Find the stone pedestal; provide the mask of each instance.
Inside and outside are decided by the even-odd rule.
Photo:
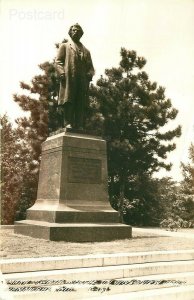
[[[65,132],[48,138],[42,145],[42,152],[37,199],[35,203],[31,208],[27,210],[27,220],[15,222],[15,233],[17,233],[50,240],[58,240],[79,242],[88,241],[104,241],[108,240],[130,238],[132,230],[130,226],[119,223],[119,215],[110,205],[108,198],[107,171],[106,142],[98,137],[88,136],[84,134],[72,133]]]

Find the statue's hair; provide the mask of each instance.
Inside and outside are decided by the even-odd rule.
[[[84,32],[81,26],[77,23],[73,25],[72,25],[69,30],[68,34],[71,36],[71,31],[73,27],[75,27],[79,28],[79,29],[81,32],[81,37],[84,33]]]

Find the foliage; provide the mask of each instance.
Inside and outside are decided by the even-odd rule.
[[[19,95],[14,94],[14,101],[26,112],[30,113],[29,117],[18,118],[16,122],[19,128],[21,137],[28,139],[32,152],[32,160],[31,167],[38,170],[37,166],[39,165],[40,159],[41,149],[41,145],[48,135],[49,132],[57,128],[57,119],[56,102],[55,98],[57,94],[57,87],[58,83],[55,75],[55,71],[52,63],[46,62],[39,65],[40,69],[44,72],[42,75],[38,75],[33,78],[30,85],[23,82],[20,83],[21,88],[23,88],[29,94]]]
[[[177,217],[175,219],[173,218],[164,219],[160,224],[161,229],[162,228],[163,228],[167,229],[165,230],[176,231],[181,228],[188,228],[193,226],[192,222],[186,221],[181,218]]]
[[[29,172],[29,165],[30,157],[28,144],[25,139],[20,139],[20,133],[19,129],[13,127],[13,126],[9,121],[7,115],[5,115],[0,118],[1,124],[1,168],[2,172],[1,177],[1,223],[4,224],[11,224],[14,222],[17,213],[21,213],[25,210],[25,206],[31,205],[32,197],[35,195],[32,192],[34,186],[34,182],[35,178]],[[25,195],[24,186],[28,187],[28,199],[27,204],[23,196],[21,195]],[[23,201],[22,206],[20,201]]]
[[[103,135],[107,141],[108,155],[109,191],[112,198],[112,202],[118,202],[117,207],[124,209],[127,198],[133,214],[137,210],[137,215],[141,214],[145,214],[146,209],[151,209],[151,205],[149,205],[149,191],[150,187],[145,186],[144,181],[150,182],[152,174],[162,168],[170,171],[171,165],[166,163],[167,154],[175,149],[176,145],[172,142],[173,138],[180,136],[181,132],[180,126],[172,130],[165,130],[165,125],[170,121],[175,119],[177,114],[177,109],[173,108],[170,99],[165,98],[165,89],[155,82],[151,82],[147,73],[141,69],[146,65],[146,60],[142,57],[138,57],[135,51],[129,51],[123,48],[121,50],[121,59],[119,67],[105,70],[105,75],[100,78],[97,82],[97,86],[92,86],[90,91],[91,97],[91,107],[93,114],[91,118],[92,123],[88,125],[95,129],[101,130]],[[157,201],[153,200],[156,205]],[[131,206],[133,202],[133,210]]]
[[[192,143],[189,148],[189,155],[190,161],[186,164],[181,163],[183,177],[183,181],[181,182],[178,196],[176,201],[173,205],[174,213],[176,216],[180,216],[181,219],[185,222],[183,226],[192,227],[194,227],[194,146]]]
[[[58,83],[55,75],[55,71],[52,63],[46,62],[40,65],[40,69],[44,72],[42,75],[35,76],[31,81],[31,85],[21,82],[20,85],[26,92],[22,95],[14,95],[14,100],[22,109],[24,111],[28,113],[26,116],[16,119],[17,128],[13,129],[6,116],[1,119],[2,125],[2,135],[3,143],[2,156],[3,182],[2,193],[3,197],[2,206],[2,224],[9,224],[13,223],[14,219],[23,218],[25,212],[33,203],[36,198],[38,179],[39,166],[41,157],[41,145],[48,135],[48,133],[57,128],[57,119],[58,121],[56,106],[57,86]]]
[[[184,180],[179,184],[177,184],[168,178],[163,180],[159,194],[161,195],[160,200],[163,204],[163,218],[161,222],[160,221],[160,226],[172,230],[176,230],[179,228],[194,227],[194,194],[185,193],[184,185],[185,186]]]
[[[192,195],[194,195],[194,146],[192,143],[189,148],[189,156],[190,160],[188,164],[181,163],[182,172],[183,176],[182,189],[183,190],[185,194]]]

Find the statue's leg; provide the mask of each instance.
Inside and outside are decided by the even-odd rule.
[[[75,128],[79,129],[83,129],[84,125],[84,105],[85,101],[84,96],[83,84],[81,79],[78,79],[77,82],[77,87],[75,100],[74,109],[75,127]]]
[[[78,105],[75,105],[75,110],[74,108],[75,112],[74,112],[75,114],[75,128],[78,129],[83,129],[84,122],[83,121],[83,104],[81,100]]]
[[[64,105],[59,105],[57,110],[58,112],[58,124],[59,128],[63,128],[64,126]]]
[[[72,117],[72,104],[68,102],[66,103],[58,106],[58,118],[59,118],[58,120],[59,128],[66,128],[67,126],[71,127],[73,122]]]
[[[73,115],[73,106],[71,102],[67,102],[66,104],[65,102],[64,109],[64,127],[70,126],[73,127],[74,120]]]

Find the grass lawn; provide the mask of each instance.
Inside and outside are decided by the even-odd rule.
[[[194,228],[181,228],[177,231],[180,232],[190,233],[194,235]]]
[[[179,237],[174,237],[162,236],[151,233],[145,233],[137,232],[133,229],[133,239],[118,240],[109,242],[101,242],[91,243],[87,242],[81,243],[59,242],[49,241],[41,239],[37,239],[25,236],[14,234],[13,229],[1,229],[0,236],[1,244],[0,257],[5,259],[14,258],[39,257],[52,256],[86,255],[90,254],[109,253],[135,252],[165,250],[179,250],[194,249],[194,239],[183,238]]]

